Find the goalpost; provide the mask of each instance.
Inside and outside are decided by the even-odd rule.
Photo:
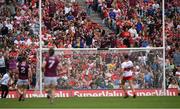
[[[117,72],[117,68],[120,68],[120,65],[123,60],[123,55],[128,54],[133,62],[135,67],[140,69],[140,73],[136,75],[145,75],[148,73],[152,75],[152,84],[150,85],[149,86],[143,83],[141,84],[142,81],[138,79],[139,78],[143,79],[141,77],[137,77],[137,82],[140,82],[136,84],[140,89],[155,88],[159,89],[159,88],[163,90],[163,95],[161,96],[166,95],[166,91],[165,72],[164,65],[165,67],[164,58],[163,47],[156,47],[152,48],[111,48],[107,49],[89,48],[55,48],[55,54],[59,56],[61,61],[60,62],[62,65],[67,67],[67,70],[74,74],[75,73],[83,74],[85,71],[85,74],[98,75],[100,75],[97,73],[101,72],[104,76],[104,78],[108,78],[108,75],[111,75],[112,72]],[[44,58],[49,49],[50,48],[43,48],[40,50],[39,48],[37,57],[38,59],[37,70],[37,84],[36,91],[39,91],[41,95],[42,94],[43,88],[43,73],[40,67],[44,60]],[[85,69],[80,68],[84,65],[84,64],[89,66]],[[114,89],[118,89],[121,87],[115,86],[117,84],[115,84],[114,83]],[[76,76],[72,78],[78,79],[76,78]],[[42,55],[39,54],[42,53]],[[92,68],[90,66],[91,66],[92,64]]]

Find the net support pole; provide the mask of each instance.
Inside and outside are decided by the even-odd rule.
[[[40,87],[40,95],[42,95],[42,89],[43,91],[42,84],[42,0],[39,0],[39,50],[40,48],[39,52],[40,54],[38,55],[40,56],[39,59],[40,66],[39,64],[40,69],[39,72],[40,70],[39,74],[40,73],[39,77],[40,75],[39,81],[40,79],[40,85],[39,83]]]
[[[166,79],[165,66],[166,62],[165,64],[165,60],[166,56],[165,58],[166,53],[165,55],[166,49],[166,44],[165,46],[166,41],[165,34],[165,4],[164,0],[162,0],[162,21],[163,25],[162,23],[163,29],[162,33],[163,39],[163,85],[162,83],[163,87],[163,93],[165,97],[166,95]]]

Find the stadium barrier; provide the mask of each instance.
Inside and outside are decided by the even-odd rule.
[[[124,96],[123,90],[57,90],[56,93],[56,97],[119,97]],[[137,96],[162,96],[163,94],[163,90],[161,89],[147,89],[145,90],[137,90],[136,93],[137,91]],[[28,90],[30,91],[27,91],[26,98],[33,98],[33,97],[37,98],[46,97],[47,95],[44,91],[43,94],[40,94],[40,91],[39,93],[31,90],[32,91]],[[166,90],[166,96],[178,96],[178,90],[176,89],[170,89]],[[6,97],[9,98],[18,98],[17,92],[15,91],[10,91],[8,96]],[[131,97],[133,95],[132,92],[133,91],[128,91],[128,93]]]

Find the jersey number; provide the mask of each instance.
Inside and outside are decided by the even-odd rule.
[[[49,60],[49,64],[48,68],[52,68],[55,63],[55,61],[53,60]]]
[[[25,67],[21,67],[21,73],[25,73]]]

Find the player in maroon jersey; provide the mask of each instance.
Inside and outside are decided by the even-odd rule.
[[[19,94],[19,101],[22,101],[20,100],[24,101],[27,88],[28,88],[29,82],[28,80],[31,79],[31,70],[29,65],[27,61],[25,56],[23,56],[17,66],[18,70],[18,75],[19,77],[17,83],[17,88],[18,88],[17,90]]]
[[[44,80],[45,90],[47,93],[47,98],[51,99],[50,100],[50,103],[54,102],[53,101],[54,96],[55,98],[55,91],[57,84],[57,77],[58,75],[57,70],[59,67],[58,68],[59,64],[59,59],[58,57],[54,55],[54,50],[55,49],[51,48],[49,50],[49,55],[45,58],[45,62],[43,63],[44,75]]]

